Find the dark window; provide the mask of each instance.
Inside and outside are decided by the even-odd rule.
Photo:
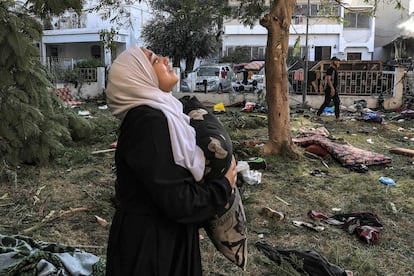
[[[315,49],[315,61],[328,60],[331,58],[331,46],[316,46]]]
[[[350,52],[348,53],[347,54],[347,60],[361,60],[362,56],[361,53],[354,53]]]
[[[101,47],[98,45],[93,45],[91,48],[91,53],[92,57],[96,59],[100,59],[101,57]]]
[[[58,48],[56,47],[51,47],[51,56],[54,57],[58,57]]]

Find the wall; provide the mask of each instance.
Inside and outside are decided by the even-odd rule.
[[[76,85],[72,83],[64,83],[66,84],[61,83],[56,85],[56,88],[62,88],[66,87],[70,89],[72,97],[75,99],[80,100],[93,99],[102,96],[104,91],[105,85],[105,67],[97,67],[97,82],[86,82],[81,85]]]

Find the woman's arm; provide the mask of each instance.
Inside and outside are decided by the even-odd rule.
[[[134,172],[137,184],[142,186],[143,192],[147,193],[162,214],[173,220],[184,223],[200,223],[210,219],[224,208],[232,198],[233,187],[235,187],[237,174],[234,161],[232,169],[227,172],[225,177],[205,183],[197,183],[194,178],[188,170],[175,164],[173,157],[167,121],[165,117],[161,111],[145,107],[127,119],[132,123],[122,131],[127,132],[128,149],[125,153],[125,159],[128,165]]]

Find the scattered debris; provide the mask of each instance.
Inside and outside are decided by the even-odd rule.
[[[390,208],[393,214],[397,214],[398,212],[398,211],[394,203],[392,202],[388,202],[387,210],[389,206],[389,208]]]
[[[395,147],[397,148],[393,148],[389,150],[389,152],[397,154],[407,155],[411,157],[414,157],[414,150],[412,149],[403,148]]]
[[[238,175],[242,175],[241,176],[244,182],[250,185],[255,185],[261,183],[262,173],[256,170],[250,170],[250,166],[248,162],[246,161],[238,161],[237,166]]]
[[[250,169],[254,170],[265,169],[267,168],[267,164],[265,160],[261,157],[252,157],[245,161],[249,164]]]
[[[396,182],[391,178],[385,177],[381,177],[377,180],[379,180],[379,182],[385,185],[390,186],[396,186]]]
[[[97,154],[111,152],[113,152],[117,149],[113,148],[111,148],[109,149],[101,150],[93,151],[92,154]]]
[[[275,194],[275,198],[282,202],[288,206],[290,205],[290,204],[281,198],[276,195]]]
[[[248,141],[243,141],[242,144],[246,146],[263,146],[266,142],[262,140],[250,140]]]
[[[279,221],[285,220],[284,219],[286,215],[282,212],[277,211],[272,209],[273,208],[267,207],[263,207],[260,214],[268,218],[275,218]]]
[[[107,227],[109,224],[106,220],[96,215],[95,216],[96,220],[99,225],[103,227]]]
[[[369,168],[366,165],[362,164],[357,164],[352,166],[351,166],[348,168],[352,171],[354,171],[360,173],[364,173],[368,172]]]
[[[78,113],[78,115],[87,116],[91,114],[90,111],[86,110],[79,110]]]
[[[296,270],[302,275],[316,276],[327,275],[344,275],[351,276],[354,274],[350,271],[345,270],[335,265],[330,263],[322,256],[318,252],[314,251],[308,251],[286,250],[278,249],[262,241],[255,242],[255,247],[266,256],[280,266],[285,260]]]
[[[324,177],[328,176],[328,171],[323,171],[317,169],[313,170],[310,174],[313,176],[320,177]]]
[[[88,208],[81,207],[77,208],[71,208],[68,210],[60,210],[56,215],[56,211],[52,210],[42,221],[31,227],[23,230],[22,232],[26,234],[38,229],[51,222],[59,218],[75,213],[79,212],[92,211],[92,209]]]
[[[305,128],[303,127],[298,130],[299,135],[300,134],[302,134],[308,136],[315,135],[319,135],[327,137],[331,136],[330,135],[329,131],[324,127],[319,127],[315,129],[316,128]]]
[[[347,214],[337,214],[333,216],[329,217],[321,213],[311,210],[308,212],[308,216],[313,219],[318,219],[328,224],[334,225],[341,226],[350,234],[355,234],[362,240],[369,244],[379,239],[379,232],[383,229],[383,225],[381,224],[377,215],[373,213],[369,212],[354,212]]]
[[[292,220],[293,225],[297,227],[303,227],[314,231],[317,232],[323,231],[325,228],[321,226],[319,226],[313,223],[309,222],[298,221],[294,220],[293,222]]]
[[[69,106],[74,107],[83,104],[83,102],[81,101],[77,101],[73,100],[73,97],[70,89],[65,87],[66,88],[60,88],[55,90],[56,95]]]

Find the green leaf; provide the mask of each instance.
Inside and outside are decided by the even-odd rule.
[[[12,51],[10,47],[7,47],[7,45],[1,44],[0,45],[0,65],[5,66],[6,62],[10,55]]]
[[[27,46],[28,45],[21,33],[16,32],[12,32],[7,35],[7,36],[9,44],[12,48],[14,50],[14,54],[19,57],[24,57],[26,52]]]

